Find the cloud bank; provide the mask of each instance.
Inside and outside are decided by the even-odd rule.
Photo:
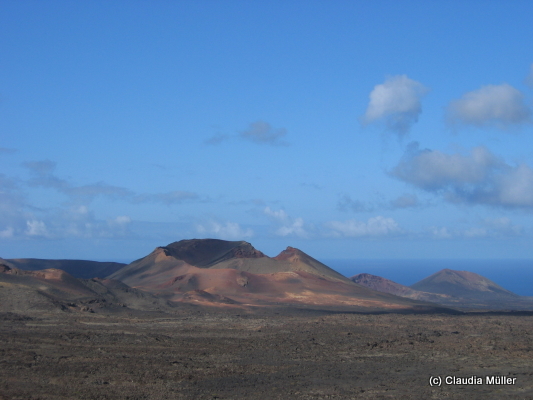
[[[59,177],[54,174],[56,163],[49,160],[22,163],[30,172],[30,179],[26,180],[10,178],[0,173],[0,239],[5,240],[21,238],[34,238],[55,239],[79,237],[84,238],[119,238],[136,236],[130,229],[132,221],[128,215],[120,215],[105,219],[97,219],[89,208],[92,201],[99,196],[115,200],[128,202],[132,204],[149,203],[157,203],[169,206],[189,201],[200,201],[199,196],[195,193],[183,191],[172,191],[163,193],[139,194],[125,188],[111,185],[101,182],[93,184],[77,186],[66,180]],[[37,187],[49,189],[65,195],[68,201],[54,207],[41,207],[30,202],[26,191],[30,187]]]
[[[409,78],[405,75],[398,75],[387,78],[383,84],[376,85],[370,94],[370,101],[367,109],[362,119],[362,123],[367,124],[379,121],[384,121],[388,129],[402,137],[408,132],[413,124],[417,122],[422,111],[421,104],[421,98],[430,90],[422,84]]]
[[[446,154],[439,151],[411,149],[405,157],[390,173],[394,177],[426,191],[441,194],[450,202],[474,204],[481,204],[514,208],[533,208],[533,169],[523,163],[512,167],[483,146],[473,148],[469,154]]]
[[[22,165],[32,172],[32,178],[26,183],[30,186],[54,189],[70,197],[72,201],[79,202],[91,202],[95,197],[101,196],[116,200],[121,200],[133,203],[160,203],[168,206],[181,203],[187,200],[199,200],[198,194],[185,191],[174,191],[162,193],[148,194],[144,193],[138,194],[126,188],[110,185],[103,182],[98,182],[93,184],[77,186],[53,174],[56,167],[56,163],[49,160],[41,161],[27,162]]]
[[[522,236],[524,233],[524,229],[522,226],[514,224],[508,217],[501,217],[499,218],[486,218],[482,220],[474,226],[464,229],[450,229],[446,227],[437,227],[433,226],[426,229],[426,233],[431,237],[438,239],[450,239],[461,238],[468,239],[491,238],[498,238]]]

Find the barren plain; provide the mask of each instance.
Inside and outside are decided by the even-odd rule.
[[[12,313],[0,313],[0,399],[314,399],[533,399],[533,315],[528,313],[412,314],[372,314],[334,313],[284,308],[251,311],[184,306],[167,313],[130,311],[107,313],[54,312],[24,316]],[[482,378],[483,384],[446,384],[445,377]],[[486,376],[516,378],[513,385],[487,385]],[[430,377],[442,377],[442,386],[430,386]]]

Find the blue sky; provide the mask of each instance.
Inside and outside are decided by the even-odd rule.
[[[114,1],[0,1],[0,257],[21,257],[132,260],[146,255],[155,247],[182,239],[210,237],[248,241],[272,257],[290,244],[317,258],[533,258],[533,23],[533,3],[493,1],[356,1]]]

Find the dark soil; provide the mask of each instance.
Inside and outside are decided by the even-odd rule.
[[[0,314],[0,399],[400,399],[533,399],[533,316],[485,314],[465,315],[331,314],[309,311],[304,313],[267,311],[261,315],[235,312],[190,310],[175,315],[150,313],[116,316],[99,314],[75,313],[25,316],[9,313]],[[482,377],[483,385],[445,385],[431,388],[429,381],[431,376]],[[484,376],[501,375],[517,378],[514,385],[486,385]]]

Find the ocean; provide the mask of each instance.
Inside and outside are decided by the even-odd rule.
[[[344,275],[348,277],[361,273],[367,273],[379,276],[407,286],[411,285],[425,278],[438,271],[446,268],[454,270],[469,271],[479,274],[493,281],[504,288],[522,296],[533,296],[533,260],[477,259],[473,260],[445,259],[430,260],[424,259],[415,259],[411,260],[405,259],[356,259],[352,260],[344,259],[319,260]]]

